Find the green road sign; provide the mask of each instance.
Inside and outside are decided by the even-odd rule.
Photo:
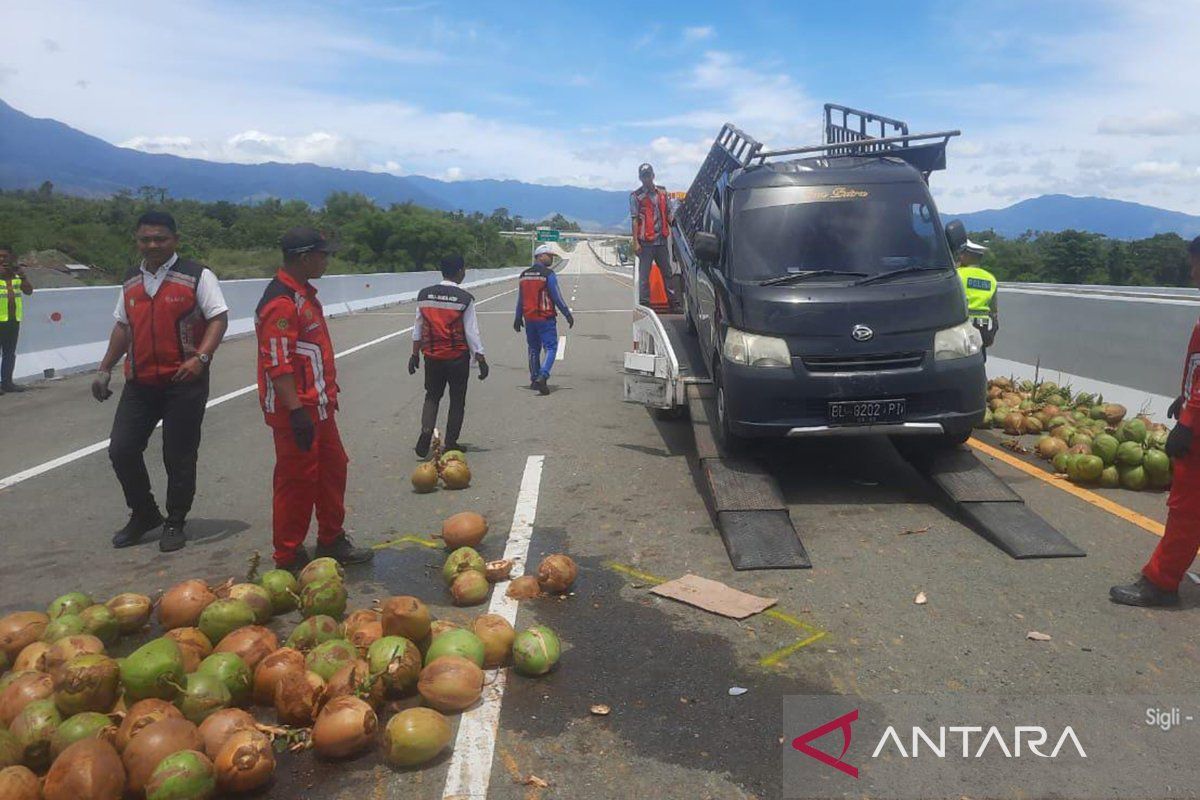
[[[549,229],[539,229],[536,233],[536,240],[539,242],[554,242],[559,241],[561,232],[557,230]]]

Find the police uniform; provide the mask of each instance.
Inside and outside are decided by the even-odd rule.
[[[23,294],[32,291],[30,285],[22,275],[14,270],[8,278],[0,272],[0,391],[13,391],[18,390],[13,381],[20,325],[23,317]]]
[[[968,314],[972,322],[979,330],[985,347],[991,346],[998,330],[998,322],[993,310],[993,300],[997,292],[998,284],[994,276],[988,271],[978,266],[959,266],[957,270],[964,289],[968,307]]]

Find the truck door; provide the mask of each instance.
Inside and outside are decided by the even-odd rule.
[[[722,269],[723,264],[697,261],[695,298],[697,306],[696,323],[705,358],[717,348],[718,334],[715,329],[716,295],[716,273]],[[710,199],[702,230],[717,234],[723,241],[726,232],[723,222],[721,195],[724,185],[724,179],[718,183]]]

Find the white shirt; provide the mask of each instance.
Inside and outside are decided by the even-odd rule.
[[[472,301],[464,312],[463,320],[465,334],[471,355],[484,355],[484,349],[479,330],[477,316],[475,307],[476,303]],[[415,323],[413,329],[413,341],[422,341],[423,319],[419,308],[416,313]],[[437,285],[458,286],[453,281],[443,280]]]
[[[210,269],[204,268],[196,287],[196,301],[206,321],[229,310],[223,296],[218,279]],[[155,272],[150,272],[143,261],[140,267],[144,289],[150,297],[154,297],[161,286],[168,272],[178,261],[178,253],[174,255]],[[128,325],[123,289],[118,295],[114,316],[118,322]]]

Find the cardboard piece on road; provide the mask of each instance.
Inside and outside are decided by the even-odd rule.
[[[713,613],[736,619],[743,619],[763,611],[777,603],[777,598],[764,598],[739,591],[719,582],[692,574],[688,574],[680,578],[657,585],[651,589],[654,594],[683,602]]]

